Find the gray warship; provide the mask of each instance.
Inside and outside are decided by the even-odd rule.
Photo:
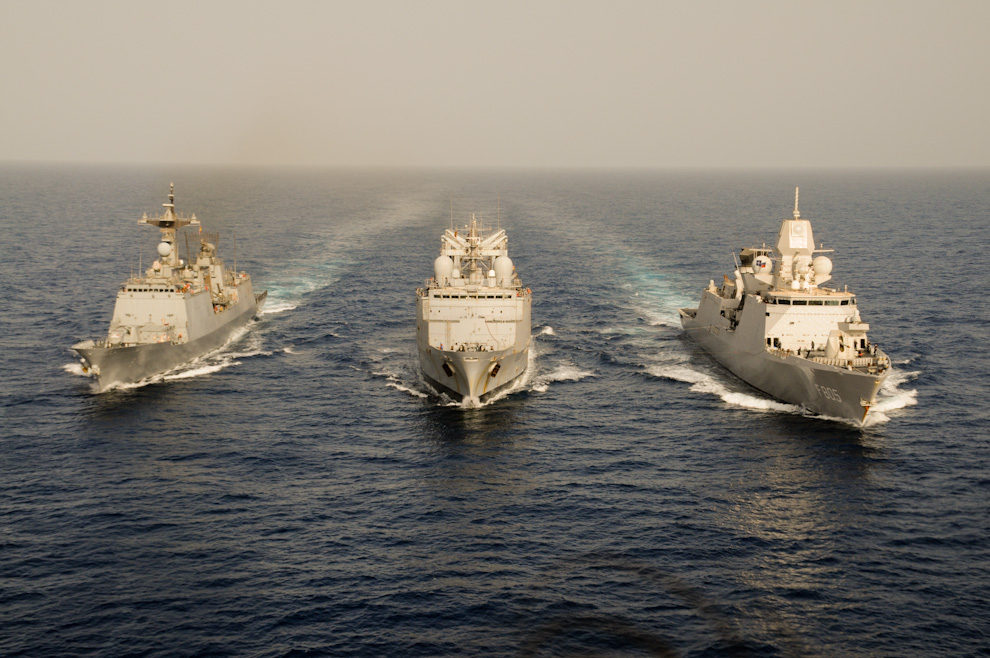
[[[797,188],[793,217],[782,221],[775,248],[742,248],[732,280],[726,275],[719,287],[712,280],[702,294],[698,308],[678,309],[685,332],[722,365],[752,386],[776,398],[826,416],[850,419],[862,424],[890,367],[889,357],[866,337],[870,326],[862,321],[855,294],[822,285],[831,279],[832,262],[824,253],[834,250],[815,249],[811,222],[800,217]]]
[[[178,258],[177,231],[183,227],[201,225],[195,215],[183,216],[175,212],[174,187],[170,185],[168,203],[163,204],[164,213],[156,217],[143,216],[137,223],[159,227],[162,239],[157,248],[158,257],[142,276],[129,278],[119,289],[107,337],[79,342],[72,347],[81,358],[84,372],[96,378],[100,392],[121,384],[136,383],[168,371],[222,346],[240,329],[260,313],[268,293],[255,294],[249,274],[225,267],[217,251],[218,235],[200,234],[198,253],[188,263]]]
[[[506,232],[502,229],[486,234],[474,215],[464,230],[447,229],[441,238],[441,254],[434,262],[434,277],[417,290],[417,345],[421,371],[430,385],[458,401],[477,406],[514,382],[527,369],[531,332],[531,291],[523,286],[508,255]]]

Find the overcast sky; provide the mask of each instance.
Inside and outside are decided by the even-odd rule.
[[[371,166],[788,167],[801,166],[990,166],[990,1],[698,1],[410,1],[268,2],[199,0],[188,2],[0,0],[0,161],[34,161]]]

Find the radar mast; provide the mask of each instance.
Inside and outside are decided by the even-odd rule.
[[[160,229],[163,243],[168,245],[168,254],[161,253],[165,249],[160,249],[160,254],[163,258],[167,258],[167,262],[170,267],[179,267],[178,251],[175,242],[177,229],[190,225],[199,227],[200,223],[195,214],[184,216],[175,212],[174,193],[174,183],[170,183],[168,202],[162,205],[165,209],[163,214],[150,218],[146,212],[137,223],[155,226]]]

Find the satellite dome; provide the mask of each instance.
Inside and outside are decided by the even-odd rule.
[[[163,257],[167,257],[171,252],[171,245],[166,242],[161,242],[157,248],[159,255]]]
[[[434,260],[434,275],[437,282],[442,284],[446,280],[450,278],[453,270],[453,262],[451,258],[447,256],[441,255]]]
[[[500,285],[505,286],[510,285],[511,283],[514,268],[511,259],[507,256],[499,256],[495,259],[494,266],[495,276]]]
[[[753,262],[753,269],[756,274],[771,274],[773,267],[773,262],[767,255],[758,255]]]
[[[826,276],[830,274],[832,270],[832,262],[827,256],[817,256],[813,262],[813,269],[816,276]]]

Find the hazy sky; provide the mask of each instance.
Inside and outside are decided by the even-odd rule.
[[[198,0],[190,2],[0,0],[0,161],[216,163],[369,166],[572,166],[593,167],[990,166],[990,0],[884,1],[539,1],[407,1],[269,2]]]

